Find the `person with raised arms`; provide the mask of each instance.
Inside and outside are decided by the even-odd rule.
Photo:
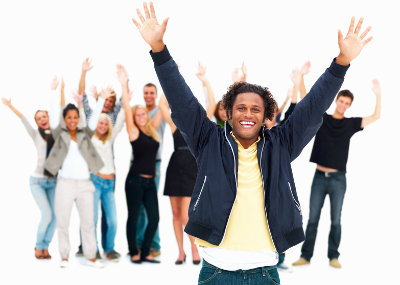
[[[209,120],[205,110],[194,96],[182,77],[163,40],[169,18],[158,24],[153,5],[150,1],[150,12],[145,2],[144,7],[145,16],[137,9],[140,22],[133,20],[142,37],[151,48],[151,54],[157,75],[172,111],[172,119],[184,138],[196,160],[198,167],[198,173],[189,209],[189,220],[184,231],[196,237],[197,243],[203,247],[203,265],[199,275],[199,284],[230,284],[248,281],[249,275],[253,284],[280,284],[279,275],[276,268],[278,254],[303,241],[302,215],[290,163],[299,156],[302,150],[317,132],[322,122],[323,115],[333,101],[343,82],[351,61],[356,58],[364,47],[372,38],[366,38],[370,27],[360,34],[363,18],[356,24],[353,16],[346,38],[339,30],[338,39],[340,52],[310,90],[309,94],[299,102],[286,123],[269,130],[264,127],[265,118],[271,119],[276,109],[276,103],[268,89],[257,85],[244,82],[233,84],[223,98],[223,105],[229,118],[223,129]]]

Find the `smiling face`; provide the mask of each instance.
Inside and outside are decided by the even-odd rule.
[[[44,130],[46,130],[50,129],[49,120],[49,119],[48,115],[46,111],[37,111],[35,115],[35,120],[38,127]]]
[[[156,105],[157,91],[155,87],[153,86],[145,86],[143,90],[143,96],[145,103],[146,107],[148,110],[152,110]]]
[[[344,96],[339,96],[336,100],[336,108],[335,112],[341,115],[344,115],[345,111],[350,107],[352,103],[352,99],[350,97]]]
[[[109,123],[108,119],[104,118],[100,118],[102,119],[99,119],[96,130],[98,137],[101,137],[108,133],[109,127]]]
[[[109,97],[105,100],[105,101],[102,111],[103,113],[107,113],[111,111],[114,108],[115,104],[116,98],[115,96],[111,96]]]
[[[77,110],[73,109],[72,110],[68,110],[64,118],[65,123],[68,130],[69,131],[76,131],[78,126],[79,120],[79,115]]]
[[[149,119],[148,117],[148,113],[143,108],[137,107],[134,113],[134,122],[138,128],[144,128],[146,125]]]
[[[230,121],[232,125],[233,133],[238,140],[244,148],[248,148],[250,145],[256,141],[259,135],[260,130],[263,125],[264,121],[264,102],[261,96],[256,93],[251,92],[247,92],[238,94],[233,104],[232,112]]]

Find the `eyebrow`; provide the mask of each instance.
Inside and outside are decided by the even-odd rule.
[[[245,104],[237,104],[236,107],[241,106],[248,106]],[[254,107],[263,108],[261,106],[257,105],[253,105],[250,107]]]

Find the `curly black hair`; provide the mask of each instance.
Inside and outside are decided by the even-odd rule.
[[[268,88],[257,85],[244,82],[236,82],[231,85],[228,89],[227,93],[223,97],[222,102],[223,106],[226,111],[228,119],[231,119],[232,110],[234,102],[238,94],[243,93],[251,92],[260,95],[264,102],[264,120],[267,119],[272,120],[275,112],[277,108],[277,104],[273,97]]]

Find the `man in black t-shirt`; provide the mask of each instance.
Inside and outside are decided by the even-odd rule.
[[[306,237],[301,250],[301,258],[292,265],[296,266],[309,264],[313,254],[319,220],[326,195],[329,195],[330,201],[331,225],[328,244],[328,256],[331,266],[337,268],[342,268],[338,260],[339,254],[338,249],[341,237],[341,226],[340,221],[343,202],[346,189],[346,167],[350,142],[351,137],[357,132],[363,130],[364,127],[379,119],[381,110],[381,92],[379,82],[375,78],[372,89],[376,96],[376,105],[374,113],[370,116],[366,117],[345,118],[344,113],[351,106],[353,99],[353,94],[348,90],[343,90],[338,93],[336,100],[336,108],[333,115],[324,114],[323,119],[323,123],[316,135],[311,156],[310,161],[316,163],[317,167],[311,189],[309,218],[306,231]]]

